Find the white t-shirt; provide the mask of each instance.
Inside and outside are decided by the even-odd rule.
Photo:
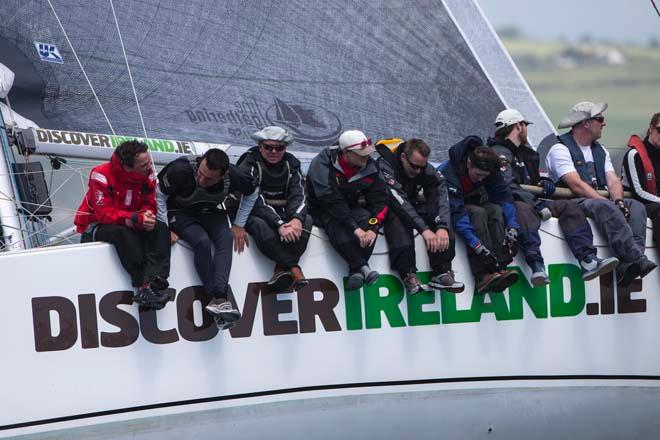
[[[546,169],[548,170],[548,177],[553,181],[558,182],[562,176],[570,172],[577,172],[568,147],[558,142],[550,148],[545,160]],[[592,151],[590,146],[579,146],[584,156],[586,162],[594,162]],[[605,172],[614,171],[613,165],[608,150],[604,148],[606,156],[605,161]]]

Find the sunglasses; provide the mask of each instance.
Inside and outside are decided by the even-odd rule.
[[[348,150],[351,149],[356,149],[353,147],[358,147],[359,145],[359,149],[364,149],[370,146],[371,146],[371,138],[367,138],[362,141],[354,144],[348,145],[348,146],[344,148]]]
[[[591,118],[591,119],[596,121],[602,124],[605,120],[605,117],[603,116],[598,116]]]
[[[414,163],[410,161],[410,160],[404,152],[403,155],[404,157],[405,155],[406,160],[411,168],[418,171],[421,171],[425,169],[427,164],[421,165],[414,164]]]
[[[261,144],[261,147],[270,152],[274,151],[279,152],[281,152],[285,150],[286,146],[284,145],[273,145]]]
[[[656,126],[654,127],[657,133],[660,134],[660,126]]]

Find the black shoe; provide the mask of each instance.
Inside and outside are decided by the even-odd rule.
[[[641,262],[640,263],[640,277],[643,278],[656,268],[657,268],[657,264],[651,261],[647,258],[643,257]]]
[[[156,292],[158,291],[162,291],[166,290],[169,286],[169,282],[167,280],[160,277],[156,276],[149,282],[149,286],[152,290]]]
[[[634,279],[638,278],[641,274],[641,269],[640,264],[642,263],[641,259],[633,262],[623,262],[618,265],[616,269],[616,277],[617,285],[621,287],[626,287],[630,285]]]
[[[222,317],[218,316],[214,316],[213,318],[215,323],[217,327],[220,331],[228,330],[236,326],[237,322],[238,321],[227,321],[222,318]]]
[[[166,302],[163,301],[163,297],[159,294],[154,292],[150,287],[146,286],[140,288],[133,298],[133,301],[137,304],[145,308],[156,310],[159,310],[165,307]]]
[[[293,290],[293,286],[294,280],[293,275],[290,271],[286,271],[282,270],[274,273],[272,277],[267,284],[270,290],[275,293],[290,292]]]

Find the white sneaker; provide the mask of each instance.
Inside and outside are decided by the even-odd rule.
[[[228,300],[212,299],[209,303],[205,308],[205,310],[216,317],[220,318],[227,323],[232,323],[240,319],[241,317],[240,311],[234,308],[232,304]]]

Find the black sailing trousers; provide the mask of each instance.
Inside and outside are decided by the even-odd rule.
[[[253,214],[248,217],[245,227],[247,231],[254,240],[258,248],[263,254],[285,270],[290,270],[292,267],[297,266],[302,255],[305,251],[309,240],[310,235],[308,231],[312,230],[313,222],[311,216],[307,215],[303,224],[303,231],[300,239],[294,242],[290,243],[282,241],[278,231],[263,218]]]
[[[357,272],[363,265],[367,265],[374,248],[376,239],[372,245],[366,248],[361,247],[358,239],[349,225],[345,222],[337,220],[322,212],[315,211],[312,215],[317,226],[324,229],[332,246],[344,259],[348,263],[350,273]],[[351,208],[351,215],[362,229],[367,230],[368,222],[370,215],[369,211],[359,207]]]
[[[108,224],[97,224],[93,234],[95,240],[113,244],[118,254],[121,264],[130,275],[133,286],[138,287],[158,277],[168,280],[170,267],[170,240],[168,226],[157,220],[155,228],[151,231],[137,231],[122,225]],[[88,237],[83,236],[82,241],[88,241]]]
[[[649,203],[645,205],[646,207],[648,217],[652,220],[653,233],[653,239],[657,248],[660,249],[660,203]]]
[[[233,240],[229,218],[225,212],[215,212],[217,213],[193,215],[186,213],[177,213],[170,219],[170,227],[181,239],[191,246],[194,256],[194,266],[203,284],[207,295],[216,299],[227,299],[228,282],[232,264]]]
[[[505,236],[505,225],[502,210],[499,205],[492,203],[486,203],[482,205],[464,204],[471,222],[482,244],[494,254],[498,262],[500,268],[505,268],[508,264],[512,262],[512,258],[503,245]],[[478,257],[472,250],[468,250],[468,259],[473,275],[477,278],[491,271],[481,263]]]
[[[404,224],[400,218],[390,209],[384,223],[384,231],[388,246],[391,267],[397,271],[402,278],[407,274],[417,272],[416,261],[414,235],[414,230]],[[451,268],[451,262],[455,255],[455,239],[453,231],[449,230],[449,246],[445,251],[432,253],[427,251],[430,265],[434,275],[448,272]],[[435,228],[430,229],[435,232]]]

